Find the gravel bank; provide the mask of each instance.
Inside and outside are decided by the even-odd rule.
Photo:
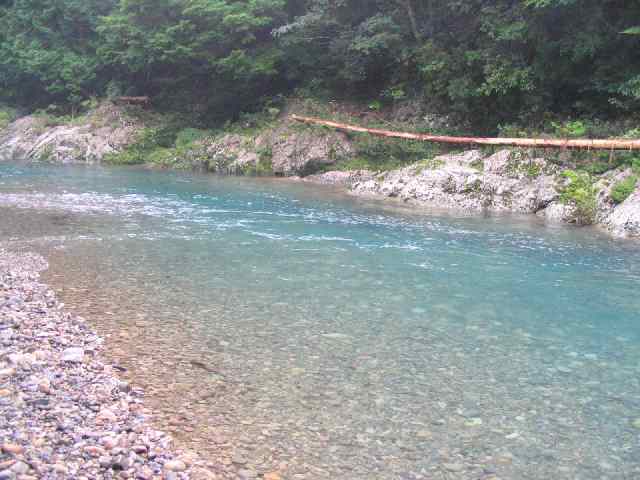
[[[106,363],[101,357],[102,341],[82,319],[66,313],[52,291],[39,281],[39,273],[48,266],[39,255],[7,252],[0,250],[0,479],[110,479],[114,478],[149,479],[213,479],[218,478],[197,455],[173,448],[169,436],[152,428],[150,412],[143,405],[141,392],[117,378],[117,366]]]

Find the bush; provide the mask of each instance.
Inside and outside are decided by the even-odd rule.
[[[423,142],[405,140],[389,139],[365,135],[361,135],[355,138],[354,144],[356,152],[355,157],[359,160],[358,165],[363,168],[379,171],[383,171],[390,170],[427,159],[432,158],[439,152],[439,146]]]
[[[175,150],[161,147],[155,149],[149,153],[144,161],[156,165],[163,167],[172,167],[175,163]]]
[[[584,136],[587,132],[587,127],[585,123],[580,120],[575,121],[567,121],[561,124],[554,122],[551,123],[554,129],[556,135],[560,137],[580,137]]]
[[[604,173],[610,170],[616,166],[605,162],[597,161],[592,163],[588,164],[583,167],[583,170],[593,175],[599,175]]]
[[[7,128],[10,123],[16,118],[16,114],[15,110],[5,107],[0,106],[0,130]]]
[[[187,147],[193,143],[204,138],[210,134],[210,131],[194,128],[186,128],[179,131],[176,136],[175,143],[176,148],[182,148]]]
[[[613,201],[617,204],[624,202],[628,197],[632,194],[636,187],[638,179],[635,175],[631,175],[620,181],[615,184],[612,188],[611,193],[611,197]]]
[[[155,151],[172,147],[175,140],[175,134],[167,133],[167,127],[158,127],[154,128],[146,128],[141,131],[136,141],[127,147],[121,152],[109,155],[105,157],[105,162],[116,165],[129,165],[142,164],[148,161],[150,155]],[[167,144],[171,140],[171,143]]]
[[[559,188],[560,194],[560,201],[565,204],[572,205],[575,207],[574,214],[575,222],[582,225],[586,225],[594,223],[596,216],[597,203],[596,202],[596,191],[591,175],[585,172],[578,172],[571,170],[567,170],[562,173],[562,177],[566,179],[566,183]]]

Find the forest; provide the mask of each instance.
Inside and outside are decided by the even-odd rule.
[[[503,124],[536,124],[551,116],[609,119],[632,118],[640,102],[640,3],[621,0],[117,0],[0,0],[0,102],[28,110],[52,108],[76,111],[93,98],[138,95],[150,96],[156,108],[188,114],[209,126],[235,118],[241,113],[259,110],[296,90],[321,98],[364,100],[377,109],[403,100],[452,116],[479,131],[494,131]]]

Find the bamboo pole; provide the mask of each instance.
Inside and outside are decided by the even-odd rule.
[[[392,131],[379,129],[372,129],[329,121],[311,117],[292,115],[292,119],[299,122],[329,127],[344,131],[363,133],[385,137],[440,143],[488,146],[508,146],[528,148],[551,148],[574,149],[610,150],[640,150],[640,140],[604,139],[546,139],[512,138],[459,137],[445,136]]]

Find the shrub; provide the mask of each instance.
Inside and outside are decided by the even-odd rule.
[[[560,201],[565,204],[573,205],[575,207],[574,214],[576,223],[583,225],[591,224],[595,222],[597,204],[596,203],[596,191],[591,175],[585,172],[578,172],[571,170],[567,170],[562,173],[562,177],[566,180],[566,183],[560,186]]]
[[[599,175],[604,173],[610,170],[616,166],[605,162],[597,161],[592,163],[588,164],[583,167],[583,170],[593,175]]]
[[[204,138],[209,135],[210,131],[194,128],[186,128],[179,131],[176,136],[175,143],[176,148],[182,148],[187,147],[193,143]]]
[[[628,197],[632,194],[636,187],[638,179],[635,175],[631,175],[622,180],[618,182],[612,187],[611,192],[611,197],[613,201],[617,204],[624,202]]]
[[[564,137],[580,137],[585,135],[587,131],[587,127],[583,121],[578,120],[576,121],[568,121],[561,124],[554,122],[551,123],[554,129],[557,136]]]
[[[5,107],[0,106],[0,130],[4,129],[16,118],[16,114],[15,110]]]
[[[405,140],[389,139],[365,135],[360,135],[355,138],[354,144],[356,152],[355,157],[361,160],[357,163],[363,168],[379,171],[391,170],[397,168],[429,158],[434,157],[439,151],[436,145],[423,142]]]
[[[148,153],[145,161],[159,166],[166,167],[172,167],[175,163],[175,150],[161,147],[155,149]]]
[[[126,147],[123,151],[113,154],[107,155],[104,162],[116,165],[132,165],[145,163],[149,155],[158,148],[166,146],[161,144],[164,137],[161,129],[157,128],[145,128],[139,133],[138,137],[134,143]]]
[[[432,158],[427,158],[422,160],[415,164],[416,169],[416,173],[418,173],[425,169],[430,170],[436,170],[441,168],[446,164],[443,160],[437,157]]]

